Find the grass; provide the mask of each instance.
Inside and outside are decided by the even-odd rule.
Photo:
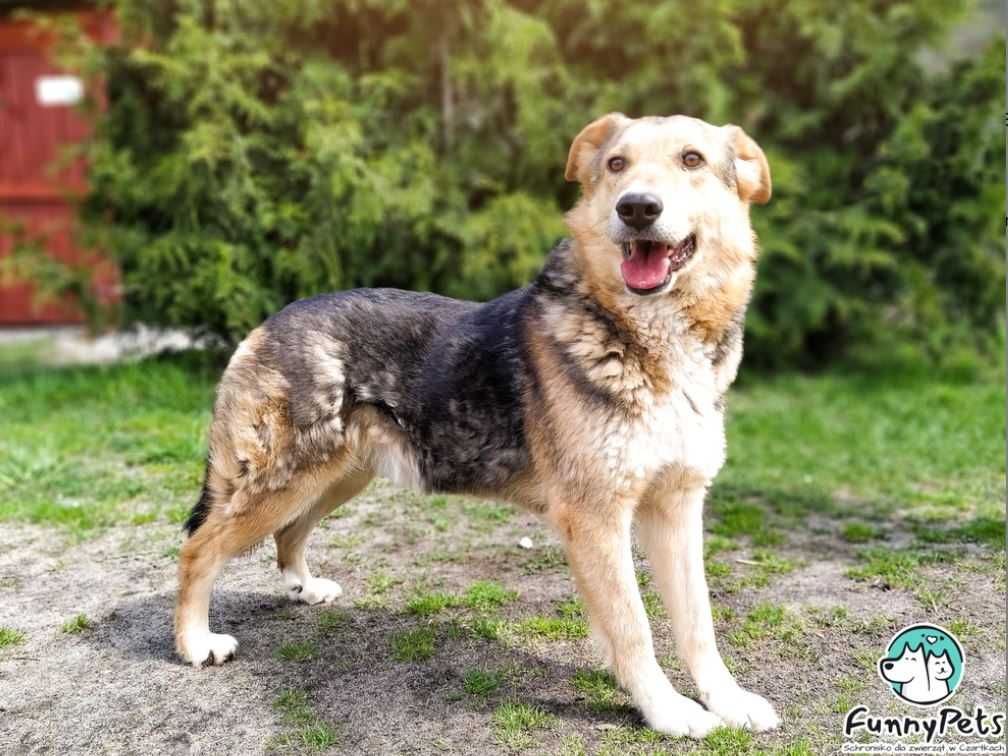
[[[499,706],[494,712],[493,716],[495,733],[499,742],[507,748],[520,749],[528,747],[532,742],[532,732],[553,726],[555,718],[539,707],[519,702],[509,701]]]
[[[57,524],[80,536],[137,515],[178,523],[195,501],[201,481],[206,444],[205,437],[216,370],[191,360],[153,360],[125,365],[53,369],[27,365],[0,373],[0,416],[4,417],[4,432],[0,438],[0,519]]]
[[[1004,404],[1004,376],[1001,370],[991,370],[968,380],[921,370],[882,370],[872,374],[837,371],[813,376],[790,374],[745,381],[730,394],[728,434],[729,461],[713,488],[714,513],[730,512],[741,500],[785,517],[816,509],[872,511],[875,515],[901,507],[909,510],[933,504],[950,504],[959,517],[988,502],[1001,502],[1005,468],[1003,413],[989,411]]]
[[[313,641],[306,641],[285,643],[278,647],[276,654],[278,658],[285,661],[304,662],[314,659],[318,656],[319,652],[318,645]]]
[[[880,538],[882,534],[878,528],[869,524],[857,521],[846,523],[843,527],[842,532],[842,536],[846,541],[857,544],[864,543]]]
[[[772,639],[793,647],[802,641],[804,629],[801,619],[783,607],[764,602],[756,605],[746,616],[740,629],[730,636],[733,644],[738,647],[744,648],[761,641]]]
[[[857,580],[867,581],[884,588],[912,588],[920,581],[918,569],[921,564],[921,558],[912,552],[886,549],[866,549],[859,554],[862,565],[848,569],[848,576]]]
[[[495,671],[482,669],[468,670],[463,677],[463,689],[467,694],[477,697],[484,697],[488,696],[497,690],[502,685],[502,677],[500,673]]]
[[[518,596],[517,592],[506,589],[502,586],[492,581],[479,581],[472,584],[462,597],[462,604],[468,608],[484,611],[496,609],[515,600]]]
[[[92,629],[96,626],[83,612],[66,621],[62,626],[62,632],[66,634],[78,634]]]
[[[318,620],[319,628],[322,634],[327,635],[335,633],[342,629],[349,622],[349,615],[347,611],[342,609],[329,608],[318,611]]]
[[[899,506],[906,516],[924,518],[929,507],[946,507],[947,538],[998,547],[1004,543],[1003,516],[997,507],[1004,476],[1003,417],[989,409],[1003,400],[1003,376],[996,371],[967,380],[920,372],[834,373],[815,375],[746,376],[729,398],[729,461],[711,492],[712,532],[727,540],[750,539],[755,546],[777,546],[788,520],[814,509],[843,515],[853,500],[878,516]],[[180,522],[196,499],[202,474],[213,389],[220,367],[209,357],[192,354],[110,366],[61,368],[42,367],[14,347],[0,348],[0,364],[12,366],[0,375],[0,414],[6,422],[0,444],[0,519],[58,524],[81,536],[122,520]],[[464,516],[495,527],[511,520],[512,509],[489,502],[463,503]],[[528,556],[527,571],[562,568],[562,553],[545,551]],[[848,523],[843,536],[856,544],[873,540],[871,525]],[[448,507],[445,497],[431,498],[434,512]],[[372,598],[384,596],[391,586],[373,585]]]
[[[619,688],[614,678],[609,672],[601,670],[580,670],[573,676],[571,683],[575,690],[585,698],[590,708],[594,711],[607,711],[617,709],[624,705],[626,700]]]
[[[432,629],[426,628],[417,629],[400,633],[393,637],[392,642],[393,657],[398,661],[405,662],[412,662],[423,661],[433,656],[435,652],[435,635]]]
[[[600,747],[597,752],[598,756],[623,756],[627,754],[649,754],[649,756],[665,756],[671,752],[660,746],[669,743],[675,743],[663,735],[644,727],[617,726],[606,730],[601,740]]]
[[[458,606],[460,602],[457,596],[444,592],[424,592],[416,595],[408,601],[406,608],[409,613],[422,617],[427,617],[435,614],[446,608]]]
[[[513,631],[521,637],[553,641],[582,639],[588,636],[588,625],[583,606],[577,599],[560,602],[556,607],[556,616],[535,616],[518,621],[512,625]]]
[[[489,617],[477,617],[467,624],[466,626],[472,636],[480,640],[495,641],[499,639],[505,627],[504,621],[497,618]]]
[[[531,638],[537,638],[554,641],[561,640],[575,640],[587,637],[588,633],[587,623],[583,620],[575,620],[559,617],[536,616],[521,621],[516,624],[515,629],[519,635]]]
[[[12,628],[0,626],[0,648],[5,648],[21,644],[25,639],[25,634],[18,630]]]
[[[507,589],[492,581],[476,581],[461,596],[443,591],[419,591],[407,601],[406,612],[419,617],[430,617],[448,608],[466,607],[483,614],[490,613],[518,598],[518,592]]]
[[[272,705],[288,728],[288,732],[271,739],[267,746],[269,750],[299,753],[321,753],[335,746],[338,742],[337,732],[333,727],[319,718],[304,691],[291,689],[278,694]]]

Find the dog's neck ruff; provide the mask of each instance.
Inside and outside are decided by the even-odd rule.
[[[534,285],[547,298],[563,304],[575,313],[590,317],[603,326],[613,338],[623,343],[627,348],[645,350],[655,359],[681,348],[684,336],[691,330],[684,304],[676,290],[656,298],[639,298],[630,302],[619,301],[614,297],[593,289],[581,270],[573,249],[574,241],[565,238],[551,251]]]
[[[712,370],[714,351],[692,334],[683,304],[674,293],[622,305],[592,288],[580,269],[570,240],[564,240],[552,251],[533,287],[533,296],[538,303],[535,327],[565,356],[566,372],[594,391],[604,394],[631,415],[646,412],[656,398],[697,380],[697,372]]]

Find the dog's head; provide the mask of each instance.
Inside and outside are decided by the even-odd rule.
[[[883,658],[879,661],[881,676],[886,680],[892,683],[906,683],[924,675],[926,670],[924,656],[925,650],[921,647],[914,649],[906,646],[899,658]]]
[[[688,116],[629,118],[614,112],[591,123],[580,132],[571,144],[565,175],[568,180],[581,182],[583,198],[566,217],[591,273],[609,292],[651,297],[694,284],[726,280],[740,263],[751,264],[756,251],[748,213],[750,203],[766,203],[771,195],[770,171],[763,151],[738,125],[718,127]]]

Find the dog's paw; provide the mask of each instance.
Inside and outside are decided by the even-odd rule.
[[[291,599],[312,605],[322,603],[329,603],[342,595],[343,591],[341,587],[337,582],[323,578],[311,577],[302,584],[290,586],[287,593]]]
[[[645,716],[646,721],[652,729],[665,734],[679,737],[686,736],[697,739],[706,737],[713,730],[726,724],[719,716],[705,709],[692,700],[678,694],[659,710]]]
[[[771,703],[761,696],[746,690],[735,684],[711,692],[701,697],[709,710],[722,718],[727,725],[761,732],[774,729],[780,725],[780,719]]]
[[[211,665],[220,665],[234,658],[237,652],[238,642],[233,636],[208,632],[197,635],[191,635],[179,644],[178,652],[183,659],[195,667],[199,667]]]

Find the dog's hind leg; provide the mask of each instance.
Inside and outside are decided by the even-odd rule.
[[[630,528],[632,502],[615,508],[597,502],[578,505],[552,505],[548,513],[549,519],[564,541],[575,581],[584,599],[594,631],[604,636],[611,651],[611,667],[618,681],[628,692],[650,726],[663,733],[680,736],[703,737],[722,724],[721,719],[676,691],[660,667],[655,657],[650,628],[637,584],[632,555]]]
[[[208,612],[213,584],[225,565],[231,558],[252,548],[267,537],[302,517],[339,475],[345,473],[345,465],[335,465],[335,469],[319,469],[295,477],[282,489],[250,492],[247,488],[230,492],[226,497],[211,493],[224,487],[218,474],[212,469],[207,477],[213,476],[217,485],[208,486],[209,498],[197,507],[201,514],[180,552],[179,565],[179,587],[175,615],[175,635],[177,651],[182,658],[196,666],[224,663],[236,653],[238,641],[232,636],[210,632]]]
[[[306,544],[310,533],[325,515],[357,494],[369,483],[374,474],[366,470],[352,470],[344,478],[330,486],[306,512],[274,534],[277,548],[277,560],[289,598],[309,604],[328,603],[342,594],[342,589],[337,582],[324,578],[311,576],[305,554]]]
[[[668,491],[649,497],[637,511],[638,538],[655,573],[655,578],[670,617],[679,653],[696,684],[705,705],[731,726],[763,731],[776,727],[780,721],[771,704],[763,698],[740,687],[726,667],[717,649],[704,566],[702,513],[705,490],[702,485],[678,491]]]

